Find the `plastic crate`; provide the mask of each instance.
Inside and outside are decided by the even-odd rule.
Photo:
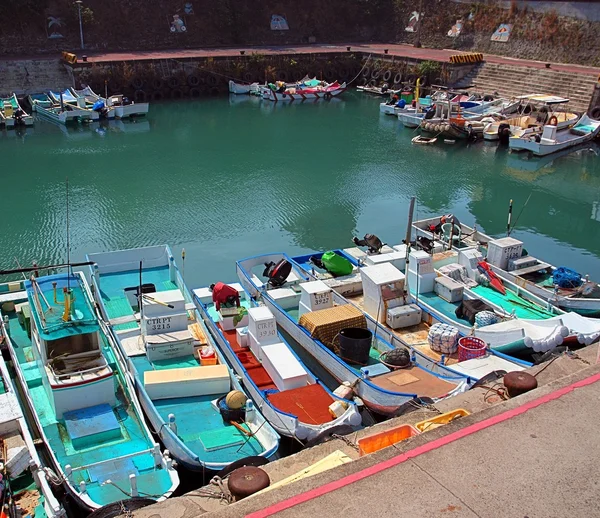
[[[371,436],[360,439],[358,442],[360,456],[366,455],[380,450],[419,434],[420,432],[411,425],[406,424]]]
[[[434,429],[449,423],[458,418],[466,416],[471,413],[464,409],[457,409],[452,411],[448,412],[427,420],[422,421],[414,425],[414,426],[418,431],[420,433]]]
[[[486,354],[487,346],[486,342],[480,338],[472,336],[468,336],[458,339],[458,360],[460,362],[483,356]]]

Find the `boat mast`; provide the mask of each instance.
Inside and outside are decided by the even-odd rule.
[[[66,177],[66,237],[67,259],[67,274],[68,292],[70,295],[70,277],[72,273],[72,269],[70,265],[70,244],[69,211],[69,184],[68,177]]]
[[[409,259],[411,244],[411,238],[414,209],[416,197],[412,196],[410,200],[407,227],[405,241],[406,246],[405,261],[405,294],[411,295],[408,286],[408,277]]]

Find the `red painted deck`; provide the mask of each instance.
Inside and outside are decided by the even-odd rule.
[[[311,424],[321,424],[329,422],[333,419],[329,412],[328,408],[334,401],[328,392],[319,384],[315,383],[304,387],[274,393],[268,396],[269,401],[277,408],[284,412],[297,416],[300,422]],[[253,354],[250,349],[239,346],[235,330],[226,331],[221,329],[225,337],[252,379],[261,390],[277,389],[270,376]]]

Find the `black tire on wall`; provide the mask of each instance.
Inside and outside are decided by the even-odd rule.
[[[141,89],[139,89],[134,92],[134,102],[146,102],[148,97],[146,92]]]

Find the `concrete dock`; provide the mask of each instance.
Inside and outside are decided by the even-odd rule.
[[[578,352],[575,357],[564,355],[550,363],[530,368],[540,383],[538,389],[505,402],[487,389],[476,389],[435,405],[442,412],[462,407],[471,411],[471,415],[360,459],[351,444],[335,440],[265,466],[273,482],[280,480],[338,449],[358,460],[231,505],[216,498],[207,498],[201,490],[137,511],[135,517],[154,518],[167,515],[171,518],[196,516],[205,513],[222,517],[317,516],[361,517],[365,515],[425,517],[435,516],[524,517],[600,516],[596,499],[598,492],[597,467],[600,462],[600,450],[596,447],[600,416],[597,410],[600,400],[600,365],[596,364],[598,344]],[[430,409],[422,409],[386,422],[349,437],[349,443],[355,442],[358,436],[369,435],[400,424],[416,422],[432,415]]]

